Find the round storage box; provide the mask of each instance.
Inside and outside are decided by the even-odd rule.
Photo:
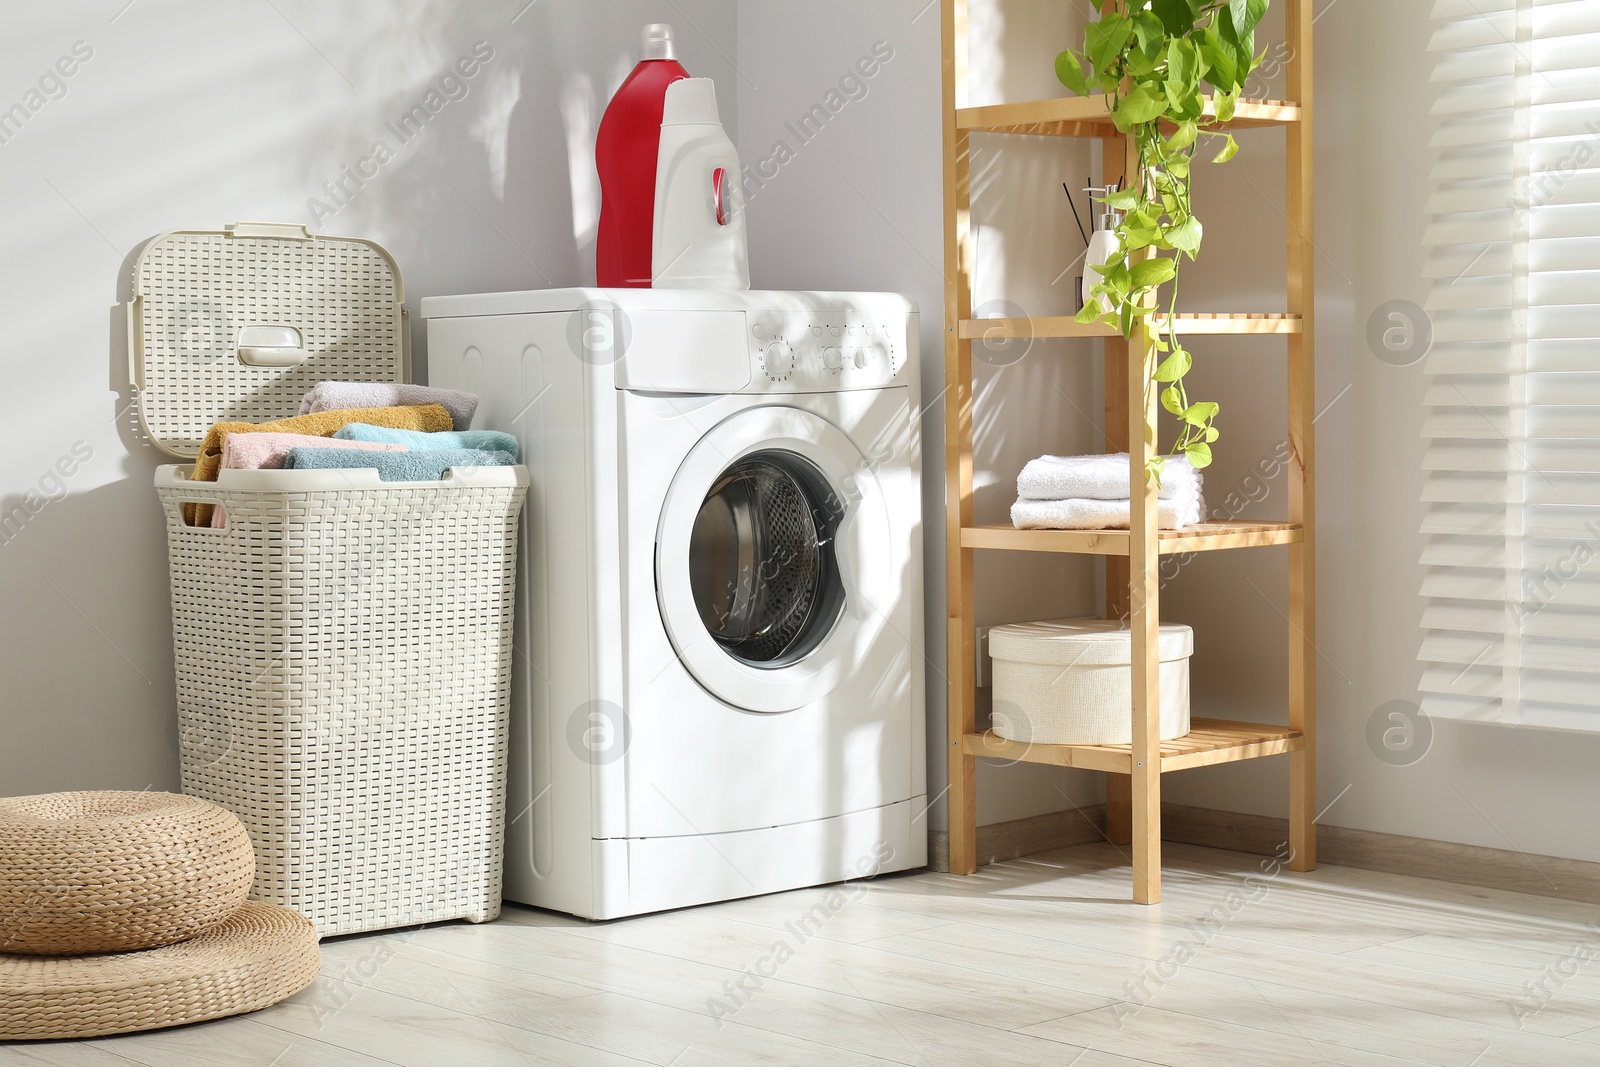
[[[993,627],[989,632],[989,650],[993,665],[993,731],[1000,737],[1014,741],[1061,745],[1130,744],[1132,739],[1131,631],[1118,620],[1090,618],[1014,624]],[[1160,626],[1159,665],[1160,739],[1172,740],[1190,731],[1188,660],[1193,650],[1193,629],[1184,625]]]

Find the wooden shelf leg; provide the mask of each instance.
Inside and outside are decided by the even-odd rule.
[[[1315,514],[1313,425],[1315,418],[1314,334],[1315,330],[1312,53],[1313,0],[1292,0],[1287,6],[1287,37],[1294,50],[1287,72],[1289,96],[1301,104],[1303,122],[1289,126],[1287,139],[1288,312],[1302,316],[1303,332],[1288,338],[1288,382],[1290,463],[1288,473],[1289,521],[1304,525],[1304,541],[1290,547],[1288,596],[1289,638],[1289,726],[1303,734],[1304,747],[1290,756],[1290,868],[1306,872],[1316,867],[1316,681]]]
[[[1104,429],[1105,450],[1109,453],[1125,452],[1129,449],[1128,360],[1128,343],[1119,336],[1105,340],[1103,357]],[[1124,846],[1133,842],[1133,782],[1130,775],[1106,773],[1106,838],[1113,845]],[[1105,598],[1107,619],[1128,619],[1130,612],[1130,579],[1129,560],[1125,557],[1105,557]],[[1128,175],[1137,172],[1136,151],[1128,138],[1118,135],[1101,139],[1101,185],[1126,181]]]
[[[1159,628],[1159,516],[1156,484],[1146,476],[1145,464],[1156,454],[1156,394],[1151,381],[1157,355],[1144,328],[1137,329],[1126,361],[1130,467],[1130,607],[1133,725],[1131,774],[1134,902],[1144,904],[1158,904],[1161,898]]]
[[[967,40],[967,0],[944,0],[941,6],[943,40],[945,268],[945,415],[947,598],[947,747],[949,834],[949,868],[952,873],[971,874],[977,869],[975,783],[975,759],[963,751],[962,738],[975,732],[975,663],[974,552],[960,546],[961,529],[972,525],[972,384],[971,341],[959,338],[959,321],[971,317],[970,273],[972,266],[970,215],[971,184],[968,134],[955,128],[955,113],[966,74]]]

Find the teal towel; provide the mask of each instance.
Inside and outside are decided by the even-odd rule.
[[[446,449],[471,449],[511,453],[513,464],[521,457],[517,440],[510,434],[489,430],[477,430],[434,432],[398,430],[361,423],[351,423],[340,428],[333,436],[345,440],[402,445],[414,451]]]
[[[284,469],[317,470],[376,468],[381,481],[439,481],[446,471],[454,467],[510,466],[516,463],[516,459],[510,452],[495,450],[460,449],[440,449],[416,452],[372,452],[333,448],[299,447],[289,450]]]

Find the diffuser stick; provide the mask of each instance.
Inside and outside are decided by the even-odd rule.
[[[1068,183],[1063,182],[1063,188],[1067,196],[1074,215],[1075,220],[1080,231],[1080,235],[1087,246],[1089,242],[1089,238],[1083,227],[1081,218],[1078,212]]]

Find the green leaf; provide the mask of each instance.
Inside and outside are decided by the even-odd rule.
[[[1146,83],[1137,86],[1118,102],[1114,115],[1114,119],[1118,128],[1126,132],[1137,126],[1150,122],[1162,115],[1166,108],[1166,101],[1156,95]]]
[[[1183,411],[1178,389],[1174,386],[1169,386],[1161,392],[1161,404],[1166,410],[1174,415],[1181,416]]]
[[[1226,143],[1213,160],[1214,163],[1226,163],[1236,155],[1239,149],[1237,141],[1231,134],[1225,135]]]
[[[1081,54],[1071,50],[1061,52],[1057,57],[1055,66],[1058,79],[1064,86],[1081,96],[1090,95],[1090,87],[1082,66],[1083,58]]]
[[[1240,90],[1236,87],[1233,91],[1219,91],[1214,94],[1214,104],[1216,117],[1219,122],[1226,122],[1231,121],[1235,113]]]
[[[1158,455],[1145,462],[1146,478],[1153,483],[1159,491],[1162,487],[1161,475],[1163,470],[1165,457]]]
[[[1132,23],[1133,33],[1144,56],[1151,60],[1158,60],[1167,37],[1161,18],[1149,11],[1142,11],[1133,18]]]
[[[1075,322],[1084,325],[1092,324],[1101,318],[1104,313],[1103,307],[1091,292],[1091,299],[1075,314]]]
[[[1124,241],[1129,251],[1138,251],[1158,243],[1163,233],[1159,228],[1153,226],[1146,228],[1136,228],[1128,229],[1124,234]]]
[[[1219,91],[1232,91],[1239,83],[1236,45],[1224,40],[1216,26],[1212,24],[1205,29],[1201,48],[1209,65],[1208,82]]]
[[[1193,27],[1197,12],[1194,5],[1185,0],[1152,0],[1151,9],[1160,19],[1168,35],[1180,36],[1190,31]]]
[[[1168,117],[1176,121],[1191,121],[1200,119],[1204,113],[1205,104],[1203,96],[1197,86],[1177,107],[1169,111]]]
[[[1203,226],[1195,216],[1190,216],[1167,230],[1165,235],[1167,240],[1176,249],[1189,255],[1192,260],[1199,250],[1203,237]]]
[[[1127,212],[1137,208],[1139,201],[1138,193],[1132,189],[1120,189],[1116,193],[1103,197],[1095,197],[1094,199],[1118,211]]]
[[[1133,30],[1130,20],[1121,15],[1112,13],[1086,27],[1087,55],[1096,74],[1102,74],[1114,66],[1131,39]]]
[[[1194,44],[1185,38],[1179,37],[1171,40],[1167,48],[1167,92],[1170,97],[1180,99],[1197,83],[1198,54]]]
[[[1177,153],[1189,147],[1195,143],[1198,133],[1198,125],[1193,122],[1181,122],[1171,137],[1166,140],[1166,149],[1169,154]]]
[[[1229,0],[1229,11],[1231,22],[1238,36],[1242,37],[1253,32],[1265,15],[1268,5],[1268,0]]]
[[[1192,356],[1185,350],[1180,348],[1174,351],[1172,355],[1162,362],[1153,375],[1153,380],[1164,383],[1175,382],[1183,378],[1188,373],[1192,366]]]
[[[1157,256],[1142,261],[1134,265],[1131,271],[1131,286],[1135,291],[1159,285],[1172,280],[1176,276],[1177,266],[1173,259]]]
[[[1212,453],[1208,444],[1201,442],[1192,442],[1186,446],[1185,453],[1191,465],[1198,469],[1208,467],[1212,462]]]
[[[1213,426],[1207,428],[1204,435],[1204,440],[1208,443],[1214,443],[1220,436],[1220,431]]]
[[[1220,409],[1219,405],[1213,402],[1197,402],[1177,414],[1186,423],[1198,427],[1204,428],[1210,420],[1216,416]]]

